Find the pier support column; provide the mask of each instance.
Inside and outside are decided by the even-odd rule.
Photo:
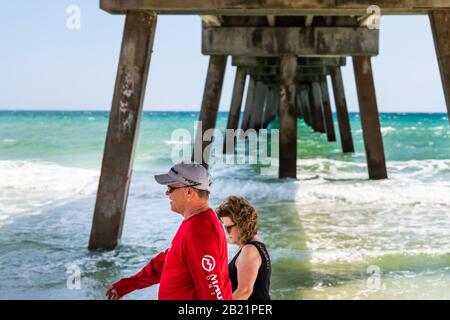
[[[289,177],[296,178],[297,143],[297,118],[296,113],[297,60],[297,56],[293,55],[281,56],[280,67],[280,131],[279,154],[279,178],[285,178]]]
[[[193,153],[192,154],[192,160],[197,162],[208,168],[210,153],[209,155],[210,147],[207,152],[204,152],[208,145],[212,144],[212,141],[203,141],[203,135],[207,130],[215,128],[221,95],[227,60],[227,55],[212,55],[210,58],[202,102],[199,118],[199,126],[197,127]]]
[[[333,142],[336,141],[333,119],[331,108],[331,105],[329,95],[328,85],[326,76],[320,76],[320,82],[322,97],[323,109],[325,124],[326,128],[327,138],[329,142]]]
[[[443,11],[434,11],[429,14],[434,40],[441,76],[447,108],[448,114],[448,119],[450,122],[450,10]]]
[[[245,85],[245,81],[247,73],[244,67],[237,67],[235,78],[231,103],[226,130],[227,129],[237,130],[238,126]],[[225,133],[224,138],[224,144],[223,153],[234,153],[234,147],[227,148],[227,143],[230,145],[231,141],[227,142],[227,136]],[[235,141],[235,134],[233,139]],[[233,140],[233,142],[233,147],[235,144]]]
[[[307,91],[308,95],[307,100],[308,98],[308,104],[310,115],[310,125],[314,132],[318,132],[317,123],[316,119],[314,101],[313,96],[312,83],[311,83],[309,84],[308,85],[308,89]]]
[[[303,119],[307,126],[312,127],[312,118],[309,97],[308,88],[307,90],[306,88],[301,90],[300,94],[301,106],[300,106],[302,109]]]
[[[123,225],[132,171],[134,155],[136,146],[149,67],[157,19],[156,13],[145,11],[138,12],[130,11],[126,16],[124,32],[110,116],[97,195],[89,244],[89,250],[100,249],[111,250],[115,248],[122,234]]]
[[[264,108],[264,104],[267,92],[266,87],[262,81],[258,81],[256,85],[255,94],[253,101],[253,105],[251,109],[252,111],[250,116],[249,125],[249,129],[253,129],[257,131],[261,130],[262,122],[262,117]]]
[[[250,118],[252,111],[253,104],[253,100],[255,96],[256,82],[255,78],[253,76],[250,78],[249,87],[248,85],[247,95],[246,99],[244,112],[242,121],[241,125],[241,129],[244,131],[248,130]]]
[[[353,62],[359,102],[361,120],[369,174],[370,179],[383,179],[387,178],[387,173],[385,159],[384,149],[379,118],[377,103],[370,56],[362,56],[360,57],[353,57]]]
[[[264,111],[263,121],[262,128],[266,129],[271,121],[276,117],[277,109],[276,111],[275,96],[275,89],[273,86],[269,86],[268,89],[267,99]]]
[[[343,153],[354,153],[354,147],[351,130],[350,122],[348,113],[344,87],[341,69],[341,67],[330,67],[331,75],[337,115],[340,135]]]
[[[313,122],[315,131],[319,132],[320,133],[325,133],[324,118],[322,108],[322,104],[321,89],[319,84],[317,81],[313,81],[312,83],[311,81],[310,92],[310,98],[312,105],[313,113],[314,117]]]
[[[301,92],[298,87],[299,87],[298,85],[297,90],[298,90],[297,93],[296,99],[297,107],[297,115],[298,119],[303,119],[302,105],[301,96]]]

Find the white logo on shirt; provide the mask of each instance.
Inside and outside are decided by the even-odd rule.
[[[203,269],[207,271],[207,272],[211,272],[215,267],[215,260],[212,256],[208,255],[205,255],[202,259],[202,265]]]

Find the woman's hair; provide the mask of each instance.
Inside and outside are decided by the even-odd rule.
[[[239,233],[240,239],[239,239],[242,244],[248,243],[257,233],[257,226],[258,218],[257,213],[254,207],[243,197],[230,196],[216,209],[216,213],[219,218],[229,217],[237,226]]]

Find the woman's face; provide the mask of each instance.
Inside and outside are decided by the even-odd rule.
[[[239,235],[238,228],[235,222],[229,217],[223,217],[221,220],[227,232],[231,242],[233,243],[231,244],[238,244],[239,242]]]

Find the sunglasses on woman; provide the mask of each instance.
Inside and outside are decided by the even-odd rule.
[[[237,225],[236,224],[232,224],[234,225],[226,226],[224,224],[225,230],[226,228],[227,233],[230,233],[233,227]]]

